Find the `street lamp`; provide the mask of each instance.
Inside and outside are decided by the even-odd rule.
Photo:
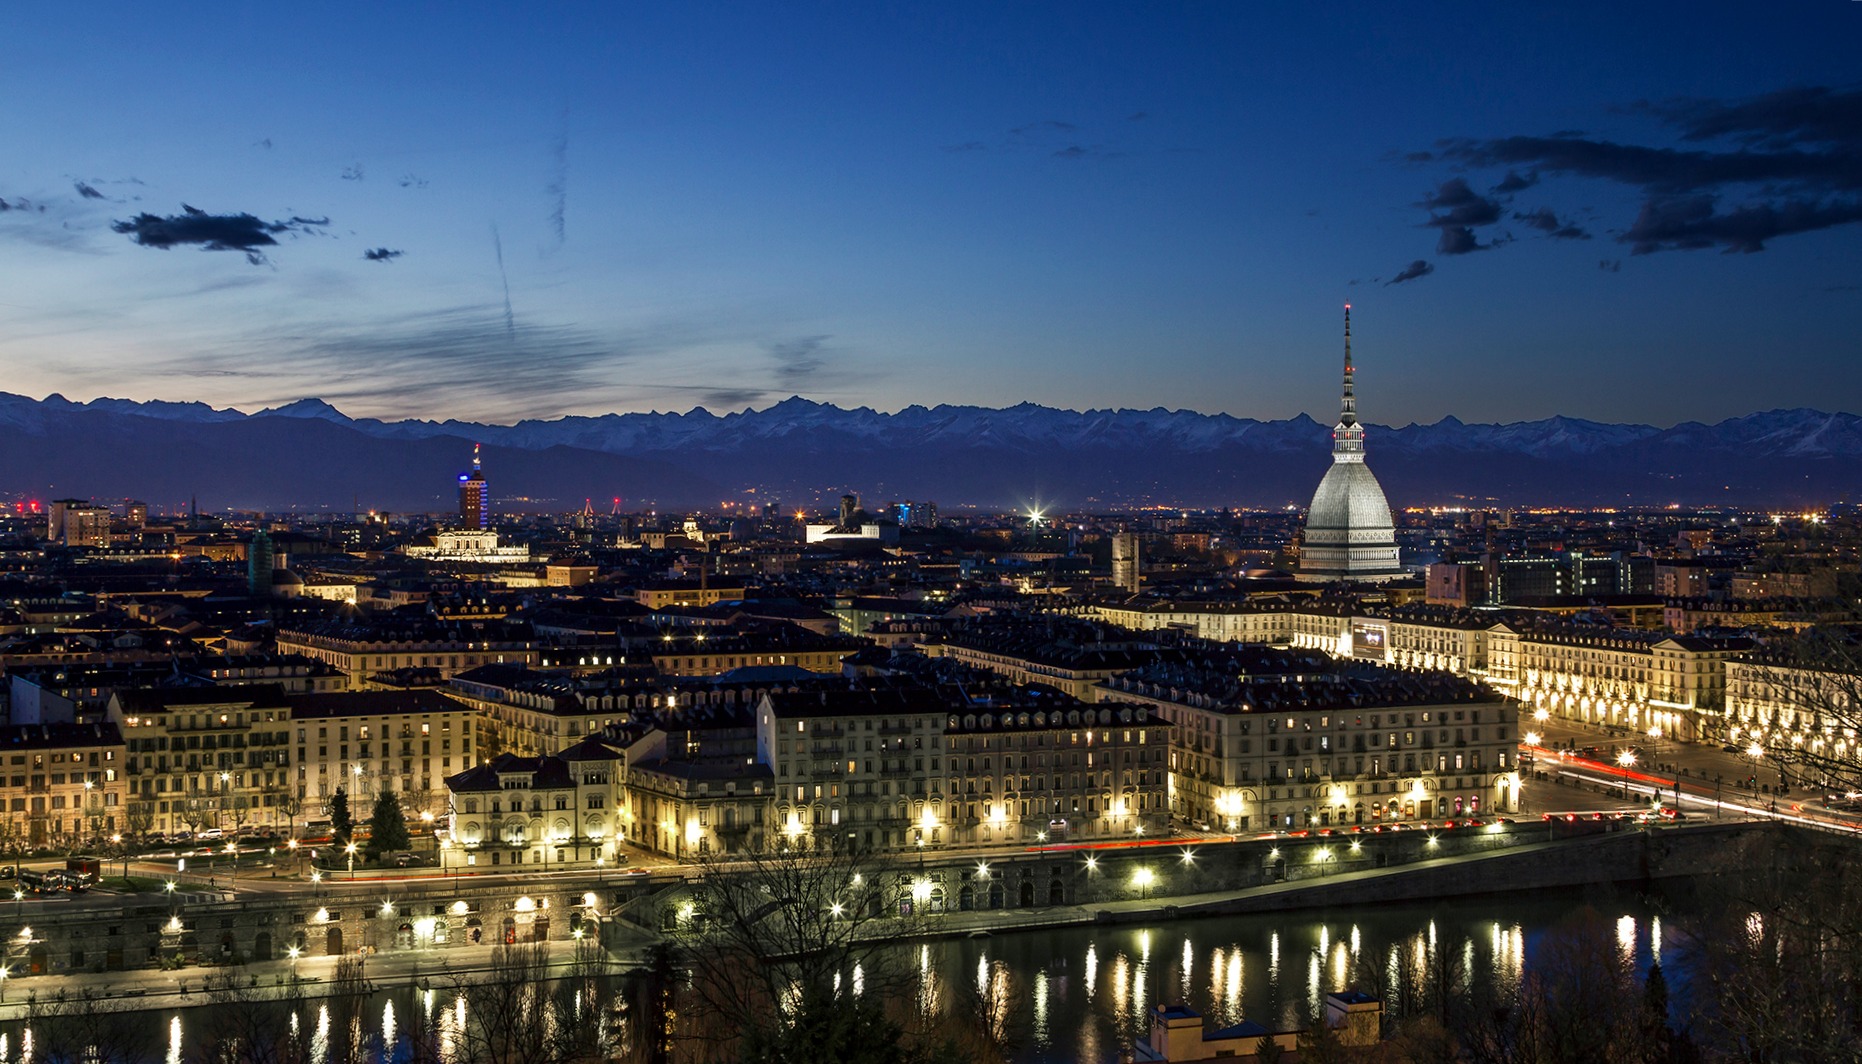
[[[354,861],[354,857],[357,851],[357,845],[352,841],[345,844],[345,853],[347,854],[348,866],[348,878],[353,880]]]
[[[236,893],[236,880],[238,868],[238,855],[236,843],[228,842],[225,847],[225,851],[229,856],[231,863],[231,876],[229,882],[229,893]]]
[[[1133,876],[1133,883],[1141,889],[1141,898],[1148,899],[1148,892],[1155,880],[1155,873],[1147,866],[1137,868]]]
[[[292,982],[295,984],[298,980],[298,960],[301,954],[301,949],[294,945],[287,949],[288,956],[292,962]]]
[[[1623,775],[1625,799],[1629,797],[1629,769],[1635,764],[1637,759],[1635,753],[1629,750],[1622,750],[1617,756],[1617,762],[1623,769]]]
[[[220,792],[219,806],[222,813],[227,807],[227,794],[232,777],[230,772],[219,772]],[[217,819],[216,826],[222,826]]]

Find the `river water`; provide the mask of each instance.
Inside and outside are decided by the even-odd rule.
[[[1643,969],[1663,953],[1663,920],[1652,905],[1624,894],[1589,898],[1566,894],[1456,900],[1451,903],[1045,930],[901,946],[898,960],[915,988],[917,1016],[935,1030],[982,1022],[1020,1064],[1112,1061],[1148,1028],[1148,1010],[1157,1003],[1185,1003],[1201,1012],[1211,1030],[1249,1019],[1278,1030],[1302,1026],[1328,991],[1355,987],[1378,990],[1401,983],[1446,951],[1473,979],[1502,992],[1512,990],[1532,967],[1536,945],[1547,931],[1588,903],[1613,927],[1624,961]],[[408,988],[378,993],[349,1005],[315,1000],[275,1006],[275,1023],[288,1028],[294,1050],[282,1056],[312,1064],[505,1059],[511,1054],[478,1044],[468,1052],[467,1002],[457,990]],[[0,1025],[0,1063],[85,1058],[175,1064],[206,1061],[252,1018],[253,1005],[225,1003],[119,1016],[107,1031],[94,1019],[70,1016]],[[621,981],[606,979],[557,1004],[576,1014],[568,1021],[612,1030],[616,1048],[630,1036],[614,1005]],[[100,1043],[100,1053],[86,1054],[85,1041]]]

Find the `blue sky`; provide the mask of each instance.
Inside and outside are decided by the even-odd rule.
[[[1340,303],[1353,302],[1364,416],[1375,423],[1571,416],[1670,423],[1791,405],[1862,410],[1862,375],[1851,368],[1862,326],[1862,100],[1854,55],[1862,5],[1265,5],[338,5],[25,4],[12,6],[0,44],[0,389],[38,396],[198,399],[249,410],[316,395],[357,416],[510,420],[624,410],[761,407],[794,393],[851,407],[951,403],[1187,408],[1266,418],[1334,410]]]

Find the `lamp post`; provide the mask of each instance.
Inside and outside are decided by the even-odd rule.
[[[225,846],[225,851],[229,856],[231,863],[231,872],[229,882],[229,893],[236,893],[236,882],[238,867],[238,857],[237,844],[229,841]]]
[[[348,870],[348,878],[353,881],[354,862],[354,858],[357,851],[357,845],[352,841],[345,844],[345,852],[347,856]]]
[[[292,964],[291,980],[294,985],[298,980],[298,960],[301,954],[301,949],[294,945],[288,948],[287,952]]]
[[[215,827],[224,826],[220,822],[223,811],[227,808],[229,787],[232,777],[229,772],[221,771],[218,776],[220,784],[220,791]]]
[[[1623,771],[1623,777],[1625,796],[1626,801],[1629,796],[1629,769],[1635,764],[1637,759],[1635,753],[1629,750],[1622,750],[1617,756],[1617,760]]]

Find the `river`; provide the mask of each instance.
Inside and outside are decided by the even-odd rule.
[[[984,1016],[1016,1064],[1112,1061],[1147,1029],[1149,1008],[1158,1003],[1185,1003],[1201,1012],[1211,1030],[1249,1018],[1276,1030],[1294,1028],[1315,1012],[1323,993],[1420,971],[1443,949],[1477,980],[1502,991],[1513,989],[1533,964],[1536,944],[1548,930],[1588,903],[1612,925],[1625,960],[1641,969],[1662,956],[1664,924],[1654,906],[1632,896],[1557,894],[1474,899],[1433,905],[1401,905],[1349,911],[1211,918],[1104,927],[1077,927],[899,946],[921,1021],[936,1028]],[[289,1033],[295,1049],[285,1057],[315,1064],[505,1058],[472,1034],[499,1025],[488,1016],[468,1023],[468,1008],[497,1009],[498,1002],[473,997],[471,1007],[455,988],[382,991],[351,1005],[315,1000],[261,1007],[239,1001],[119,1015],[106,1025],[94,1017],[68,1015],[0,1025],[0,1063],[83,1058],[81,1042],[97,1041],[106,1060],[190,1064],[254,1030],[265,1007],[273,1010],[274,1034]],[[607,978],[557,1002],[575,1015],[570,1022],[629,1036],[613,1005],[620,981]]]

